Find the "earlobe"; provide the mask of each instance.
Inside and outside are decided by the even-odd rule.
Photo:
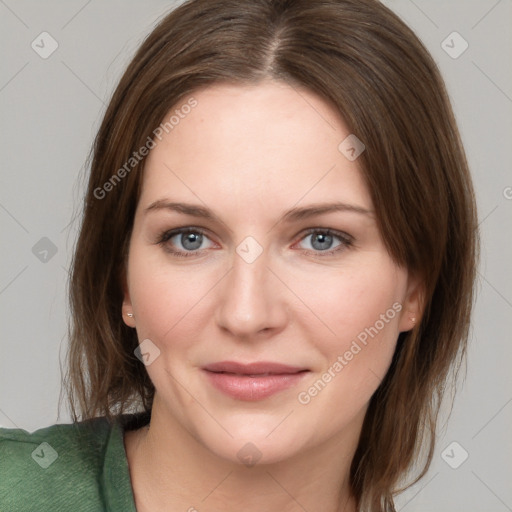
[[[400,319],[400,332],[404,332],[412,330],[420,323],[424,308],[425,287],[423,281],[420,279],[415,277],[411,277],[408,286],[407,294],[403,303],[402,315]]]
[[[400,332],[406,332],[414,329],[416,325],[416,318],[415,313],[411,311],[412,312],[405,311],[404,315],[401,320],[400,325]]]
[[[129,300],[129,296],[128,298],[126,292],[125,294],[125,299],[123,302],[122,311],[122,315],[124,323],[128,326],[134,328],[135,326],[135,318],[132,309],[131,303]]]
[[[124,309],[124,305],[123,308],[123,320],[125,324],[129,327],[134,328],[136,327],[134,315],[132,312],[126,311]]]
[[[124,323],[128,326],[134,328],[135,326],[135,320],[130,296],[127,283],[126,272],[124,268],[123,268],[120,279],[121,283],[121,287],[123,292],[122,316]]]

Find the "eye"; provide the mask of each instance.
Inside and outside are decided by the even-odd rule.
[[[298,244],[303,243],[307,247],[301,247],[305,250],[323,255],[329,255],[343,250],[351,246],[353,242],[353,238],[348,234],[330,229],[311,228]]]
[[[164,247],[165,251],[176,256],[183,257],[196,256],[202,253],[202,251],[213,247],[214,243],[210,240],[202,229],[193,227],[187,227],[164,231],[158,238],[157,243]],[[310,253],[312,252],[316,255],[327,256],[341,251],[349,247],[353,244],[353,237],[345,233],[330,229],[320,228],[310,228],[296,245],[303,244],[303,247],[298,247]]]
[[[192,227],[186,227],[163,232],[158,239],[158,243],[163,246],[166,251],[177,256],[187,257],[196,255],[205,249],[211,248],[213,244],[211,241],[201,229]],[[210,245],[204,246],[203,244],[209,240]]]

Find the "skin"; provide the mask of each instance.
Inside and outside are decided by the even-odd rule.
[[[369,401],[389,367],[399,333],[413,328],[421,293],[420,285],[407,270],[396,265],[386,250],[373,214],[373,205],[357,160],[349,161],[337,147],[351,133],[330,105],[309,91],[268,80],[255,86],[219,84],[194,92],[198,105],[151,150],[146,162],[141,196],[137,207],[127,262],[123,316],[127,325],[136,328],[139,340],[149,339],[161,352],[146,368],[156,389],[150,428],[125,433],[125,444],[137,510],[216,511],[355,511],[355,503],[349,492],[348,475]],[[310,369],[299,385],[253,403],[235,399],[213,388],[201,369],[205,364],[229,360],[244,362],[272,361]],[[312,386],[348,350],[358,334],[376,323],[397,302],[402,308],[307,404],[299,403],[298,394]],[[336,201],[356,206],[369,212],[337,211],[289,222],[279,220],[287,210]],[[180,234],[159,245],[159,235],[166,230],[191,226],[205,230],[202,246],[189,257],[178,257],[169,251],[187,251]],[[208,220],[166,209],[145,209],[158,200],[186,203],[209,208],[217,218]],[[331,255],[320,249],[315,236],[304,232],[307,228],[331,229],[350,235],[351,245],[334,236],[328,250],[339,249]],[[250,264],[235,250],[250,235],[264,251]],[[249,442],[262,454],[256,465],[248,468],[236,455]]]

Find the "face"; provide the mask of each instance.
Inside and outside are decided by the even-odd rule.
[[[357,160],[347,158],[338,146],[350,133],[331,106],[311,92],[270,81],[252,87],[220,84],[193,93],[196,105],[185,113],[151,150],[145,165],[142,190],[135,217],[128,258],[124,311],[133,313],[133,319],[123,315],[127,324],[135,328],[148,360],[147,370],[156,390],[155,406],[170,424],[188,434],[211,452],[231,461],[241,460],[240,448],[259,451],[263,463],[286,459],[330,440],[339,440],[359,432],[369,400],[388,369],[399,333],[412,328],[411,318],[416,311],[416,286],[406,269],[396,266],[385,247],[374,216],[372,201]]]

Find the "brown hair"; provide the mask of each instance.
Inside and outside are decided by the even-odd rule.
[[[150,138],[171,108],[186,100],[196,89],[220,82],[255,84],[268,77],[311,90],[334,106],[350,130],[367,146],[359,161],[370,191],[383,239],[393,259],[421,277],[425,285],[424,312],[415,330],[400,334],[391,367],[370,402],[351,470],[351,487],[361,510],[394,510],[392,497],[400,480],[426,447],[425,461],[416,480],[424,476],[432,459],[438,408],[452,368],[458,369],[465,353],[471,311],[478,243],[475,202],[467,162],[445,86],[435,63],[415,34],[390,10],[375,0],[189,0],[168,14],[148,36],[129,65],[111,99],[95,141],[83,217],[73,261],[70,285],[71,319],[67,387],[74,421],[104,414],[111,421],[116,415],[136,409],[151,410],[154,388],[145,369],[133,353],[138,344],[135,330],[127,327],[121,317],[123,271],[143,173],[144,159],[111,186],[108,194],[98,193]]]

